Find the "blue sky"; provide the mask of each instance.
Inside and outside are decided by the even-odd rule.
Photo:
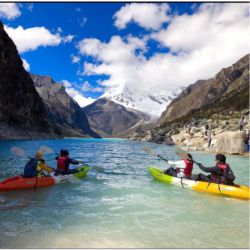
[[[223,55],[217,55],[220,51],[219,41],[223,43],[228,40],[235,30],[246,31],[246,22],[249,17],[247,10],[247,4],[210,4],[184,3],[139,4],[123,3],[25,3],[8,5],[8,3],[0,3],[0,18],[5,25],[8,33],[16,43],[21,57],[27,62],[27,69],[34,74],[49,75],[57,82],[63,82],[71,96],[83,106],[110,90],[118,91],[126,85],[145,91],[145,85],[149,89],[156,91],[173,89],[179,86],[187,85],[200,78],[206,78],[212,75],[223,66],[228,66],[249,51],[249,46],[240,40],[245,39],[245,32],[237,39],[233,38],[228,46],[223,46]],[[212,52],[219,61],[214,63],[210,57]],[[239,51],[235,51],[238,46],[242,47]],[[158,75],[153,77],[155,71],[158,71]],[[199,60],[204,57],[204,63]],[[175,69],[177,71],[171,75]],[[186,70],[186,75],[182,72]]]

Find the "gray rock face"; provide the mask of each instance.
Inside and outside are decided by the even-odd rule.
[[[47,116],[46,110],[42,100],[36,91],[32,80],[28,73],[24,70],[22,61],[19,56],[15,45],[4,30],[2,23],[0,21],[0,139],[6,138],[10,139],[40,137],[51,137],[55,136],[53,129],[53,124]]]
[[[163,113],[161,117],[160,122],[162,124],[175,120],[187,114],[192,111],[198,110],[204,107],[208,109],[210,105],[213,105],[236,95],[238,99],[240,94],[242,96],[246,99],[247,97],[243,94],[248,92],[249,88],[249,55],[246,55],[237,62],[230,67],[221,70],[215,77],[208,80],[200,80],[186,88],[181,94],[181,95],[176,98],[172,102]]]
[[[245,151],[245,146],[244,142],[245,134],[244,132],[237,131],[228,131],[217,135],[217,145],[216,150],[217,152],[221,152],[229,154],[243,154]]]
[[[51,77],[45,76],[40,76],[32,74],[31,73],[31,77],[35,85],[36,89],[40,96],[43,100],[46,106],[47,111],[50,117],[57,125],[65,136],[73,136],[94,137],[99,138],[100,136],[91,130],[89,125],[88,120],[80,106],[66,93],[64,86],[58,83],[55,83]]]
[[[117,136],[122,137],[126,134],[127,131],[138,125],[144,121],[149,119],[149,117],[143,113],[128,109],[123,106],[116,103],[106,98],[102,98],[89,105],[83,108],[84,111],[88,118],[91,127],[101,135],[104,137],[113,137]]]

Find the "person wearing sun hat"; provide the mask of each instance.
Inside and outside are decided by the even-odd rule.
[[[45,172],[50,173],[54,170],[48,166],[43,158],[44,154],[42,151],[37,151],[34,158],[30,158],[30,159],[25,166],[24,170],[23,177],[28,178],[36,177],[41,177],[46,176]]]

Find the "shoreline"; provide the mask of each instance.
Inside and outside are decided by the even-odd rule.
[[[195,149],[191,148],[189,149],[185,146],[183,146],[176,144],[173,146],[178,146],[182,148],[187,151],[200,152],[210,154],[215,154],[220,153],[214,148],[213,150],[209,150]],[[235,156],[250,157],[250,152],[246,152],[242,154],[237,154],[235,153],[233,154],[222,152],[224,155],[231,156]]]

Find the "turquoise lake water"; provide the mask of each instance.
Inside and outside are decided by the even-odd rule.
[[[163,169],[167,167],[163,161],[147,154],[142,150],[145,145],[150,146],[163,156],[169,159],[177,160],[179,158],[175,154],[175,147],[146,143],[133,142],[124,140],[66,139],[60,140],[24,141],[0,141],[0,180],[21,173],[28,158],[13,156],[10,152],[10,147],[17,146],[23,148],[31,157],[39,147],[45,145],[57,152],[62,148],[68,149],[72,157],[86,162],[94,166],[103,166],[105,170],[103,174],[91,170],[86,178],[79,184],[73,184],[67,183],[39,189],[35,192],[31,190],[0,193],[0,248],[249,248],[249,202],[242,200],[201,193],[162,183],[153,179],[146,169],[149,164]],[[228,156],[227,160],[237,176],[237,183],[249,185],[249,162],[247,157]],[[201,162],[206,166],[214,166],[214,154],[198,152],[192,152],[194,159]],[[49,165],[55,166],[54,154],[50,154],[45,156]],[[195,173],[200,171],[195,167]]]

